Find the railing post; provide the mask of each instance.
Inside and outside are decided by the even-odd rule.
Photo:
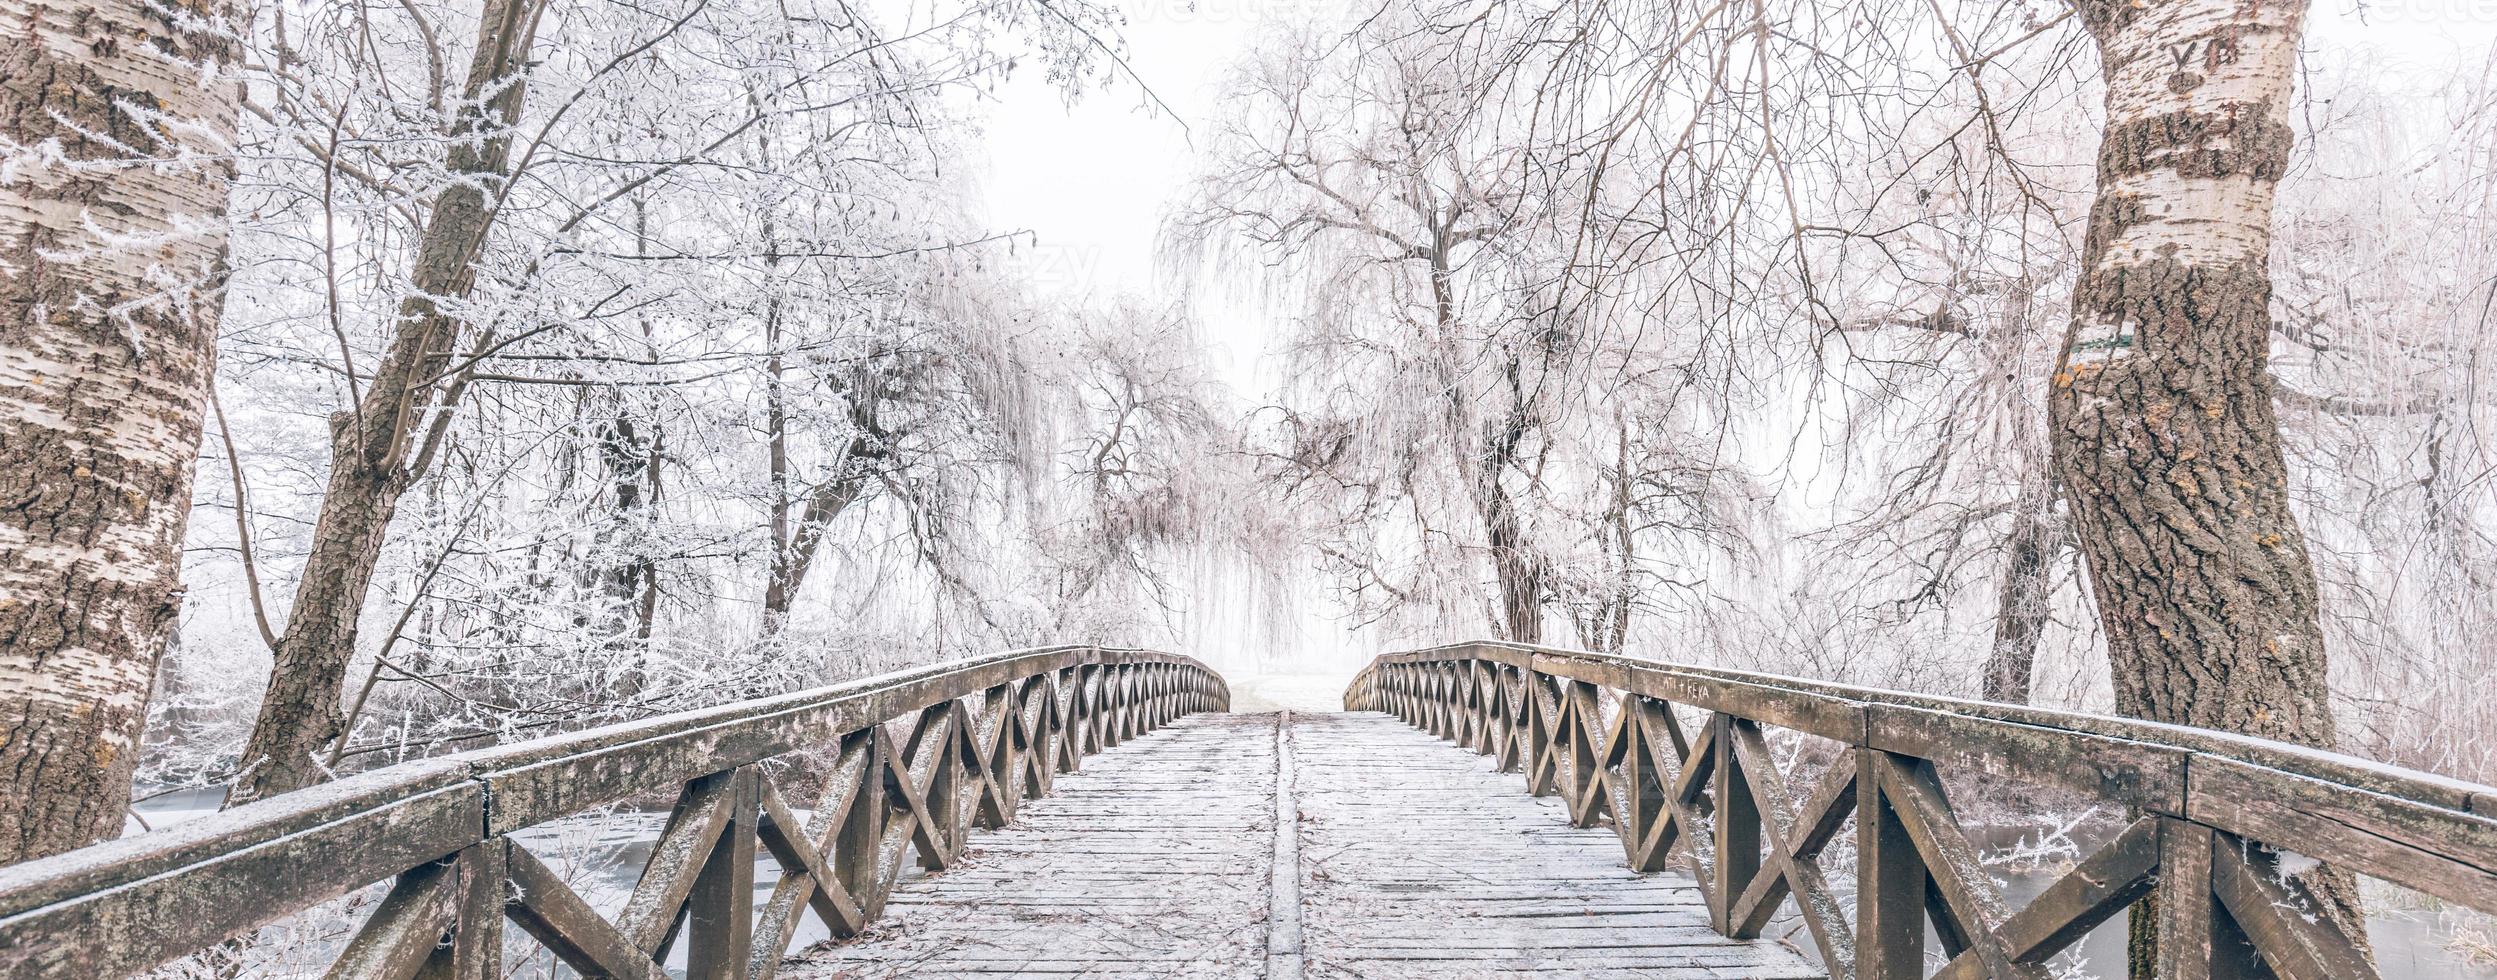
[[[1713,777],[1714,814],[1713,824],[1716,895],[1711,910],[1718,932],[1743,940],[1757,937],[1735,920],[1735,905],[1759,874],[1762,862],[1761,816],[1737,751],[1736,726],[1752,724],[1721,712],[1713,715],[1715,763]]]
[[[1098,669],[1094,664],[1075,667],[1072,676],[1066,684],[1064,725],[1059,762],[1059,772],[1074,772],[1080,770],[1082,758],[1091,751],[1097,740],[1097,726],[1093,690]]]
[[[1924,910],[1927,887],[1926,871],[1906,828],[1883,790],[1883,771],[1892,764],[1888,754],[1869,748],[1860,749],[1856,796],[1858,805],[1857,980],[1914,980],[1922,976],[1925,938]],[[1720,901],[1731,902],[1734,898],[1720,894]]]
[[[1492,679],[1491,660],[1466,660],[1466,682],[1474,688],[1466,728],[1466,745],[1478,755],[1491,755],[1491,723],[1498,714],[1496,708],[1501,700],[1501,689]]]
[[[1018,723],[1029,733],[1023,763],[1025,768],[1023,784],[1026,798],[1038,799],[1048,794],[1057,767],[1063,736],[1063,715],[1059,707],[1058,686],[1053,675],[1043,674],[1027,679],[1024,686],[1025,713],[1018,716]]]
[[[1557,792],[1557,761],[1555,753],[1556,726],[1560,721],[1554,708],[1545,706],[1551,693],[1550,686],[1544,675],[1528,667],[1523,671],[1524,702],[1528,720],[1526,746],[1526,775],[1530,796],[1548,796]]]
[[[1132,713],[1132,667],[1120,663],[1104,669],[1102,681],[1102,712],[1103,734],[1100,745],[1103,750],[1115,747],[1126,739],[1129,718]]]
[[[754,869],[760,799],[759,769],[751,765],[733,770],[729,821],[719,841],[713,845],[687,897],[688,980],[741,980],[752,953]]]
[[[878,917],[884,904],[883,841],[891,810],[885,792],[889,763],[884,748],[889,741],[878,737],[879,725],[845,736],[845,754],[854,742],[863,759],[858,785],[839,828],[832,865],[842,885],[859,905],[868,920]]]
[[[1595,686],[1587,681],[1566,681],[1561,693],[1563,699],[1561,736],[1564,741],[1563,755],[1567,764],[1567,807],[1574,827],[1592,827],[1599,825],[1608,814],[1606,778],[1602,762],[1604,753],[1599,738],[1601,726],[1601,702]]]
[[[920,759],[929,758],[928,785],[920,799],[925,811],[914,815],[927,829],[934,848],[920,847],[917,861],[924,870],[943,870],[960,850],[963,833],[959,744],[962,737],[961,724],[962,713],[957,702],[947,702],[924,711],[906,755],[905,771],[915,768]]]
[[[1489,668],[1489,694],[1491,701],[1491,713],[1488,717],[1488,726],[1495,771],[1514,772],[1521,768],[1517,743],[1518,721],[1510,696],[1514,670],[1504,664],[1490,663]]]
[[[507,873],[506,844],[498,838],[462,850],[454,861],[458,890],[454,897],[453,921],[448,942],[439,948],[417,975],[420,980],[502,980],[502,946]]]
[[[2274,976],[2255,947],[2219,902],[2214,891],[2214,851],[2217,836],[2209,828],[2184,820],[2164,818],[2160,821],[2160,873],[2155,902],[2138,909],[2156,907],[2158,974],[2161,980],[2252,980]]]

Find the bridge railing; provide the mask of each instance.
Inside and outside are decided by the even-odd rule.
[[[0,978],[111,977],[147,970],[373,884],[396,879],[328,969],[328,977],[498,979],[506,917],[584,977],[661,978],[674,946],[684,944],[689,978],[771,978],[810,908],[839,937],[854,935],[878,917],[906,859],[937,870],[958,858],[972,825],[998,827],[1087,755],[1194,711],[1227,709],[1229,693],[1220,676],[1190,658],[1151,652],[1063,646],[973,658],[825,688],[388,767],[167,828],[0,870]],[[611,921],[512,835],[527,828],[656,791],[677,799],[625,907]],[[802,825],[764,761],[800,752],[819,753],[827,789]],[[758,910],[753,879],[758,845],[780,868],[778,884]]]
[[[1475,642],[1380,657],[1351,682],[1345,707],[1388,712],[1522,772],[1532,793],[1561,796],[1573,824],[1614,827],[1634,868],[1655,872],[1686,852],[1718,933],[1755,938],[1790,901],[1832,977],[1924,977],[1928,920],[1945,959],[1936,977],[2046,977],[2044,962],[2143,899],[2158,928],[2159,976],[2176,980],[2216,977],[2376,977],[2372,963],[2312,886],[2317,862],[2485,912],[2497,912],[2497,789],[2260,739],[2142,721],[1936,697],[1511,644]],[[2130,824],[2020,908],[2011,909],[1954,811],[1943,775],[2055,788],[2122,808]],[[1852,822],[1856,855],[1851,897],[1822,870],[1824,855]],[[1774,750],[1772,728],[1808,735]]]

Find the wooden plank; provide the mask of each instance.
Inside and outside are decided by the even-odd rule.
[[[1521,968],[1602,980],[1820,976],[1807,962],[1775,943],[1729,941],[1712,932],[1691,880],[1679,874],[1640,876],[1621,867],[1610,831],[1570,828],[1562,803],[1517,793],[1517,783],[1465,748],[1379,715],[1293,714],[1289,736],[1276,733],[1274,716],[1197,716],[1101,756],[1007,830],[977,836],[958,869],[900,884],[888,919],[861,941],[812,950],[781,972],[790,979],[1009,976],[1256,978],[1287,976],[1293,958],[1273,901],[1287,879],[1300,890],[1301,962],[1308,976],[1411,980],[1452,976],[1506,976]],[[1286,744],[1297,761],[1287,776],[1277,759]]]
[[[1195,715],[1088,759],[1082,771],[1062,775],[1052,795],[1026,803],[1013,826],[971,835],[964,859],[946,873],[910,878],[897,886],[877,927],[858,941],[803,952],[779,971],[786,980],[888,977],[955,978],[986,974],[1089,973],[1097,977],[1152,973],[1195,976],[1262,976],[1273,836],[1275,727],[1272,716]]]
[[[2262,841],[2472,908],[2497,911],[2497,820],[2461,815],[2417,802],[2286,774],[2243,762],[2202,756],[2191,763],[2192,795],[2185,817],[2239,837]]]
[[[1518,783],[1477,756],[1377,717],[1296,714],[1302,852],[1313,865],[1303,885],[1310,976],[1405,980],[1535,974],[1554,977],[1639,978],[1803,977],[1824,975],[1774,941],[1732,941],[1714,933],[1694,879],[1680,872],[1640,875],[1623,866],[1616,834],[1601,828],[1573,828],[1564,802],[1522,794]]]
[[[427,863],[405,873],[372,912],[325,975],[330,980],[411,980],[432,956],[452,918],[451,901],[457,890],[457,873],[446,863]]]
[[[623,980],[665,980],[667,975],[634,940],[606,920],[526,848],[507,843],[505,859],[514,897],[507,910],[510,919],[584,977],[602,977]]]
[[[478,843],[484,805],[483,789],[456,764],[423,763],[398,772],[374,773],[254,803],[167,829],[0,869],[0,903],[11,910],[0,922],[0,979],[39,980],[67,976],[122,976],[136,973]]]
[[[2269,852],[2220,835],[2214,841],[2211,878],[2213,890],[2228,913],[2276,975],[2284,980],[2357,980],[2379,976],[2370,961],[2302,888],[2294,889],[2282,883],[2277,863]]]
[[[1975,771],[2033,784],[2061,786],[2097,799],[2171,815],[2185,814],[2187,751],[2164,746],[2014,724],[1916,708],[1875,704],[1867,710],[1867,745],[1884,751],[1931,761],[1935,766],[1956,771]]]

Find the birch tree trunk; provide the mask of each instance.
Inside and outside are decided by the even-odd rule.
[[[511,122],[517,118],[525,90],[515,73],[528,60],[539,0],[489,0],[466,83],[447,168],[478,179],[450,183],[436,197],[418,248],[410,290],[399,310],[397,332],[356,408],[332,420],[332,471],[292,611],[275,650],[275,667],[243,756],[245,769],[230,800],[242,802],[311,785],[328,778],[317,757],[324,746],[341,736],[343,680],[356,649],[358,626],[384,538],[398,502],[429,462],[429,448],[418,448],[418,434],[441,428],[456,401],[456,387],[441,380],[465,326],[435,298],[466,296],[474,281],[473,265],[492,220],[488,191],[507,176]]]
[[[119,834],[155,664],[181,607],[180,552],[213,363],[226,268],[226,207],[237,106],[235,85],[212,74],[230,60],[231,9],[223,0],[39,2],[0,0],[0,18],[13,37],[0,66],[0,402],[0,727],[0,865],[68,850]]]
[[[2099,44],[2105,85],[2106,127],[2069,337],[2049,393],[2055,455],[2107,638],[2117,709],[2125,714],[2330,748],[2335,741],[2313,563],[2291,508],[2268,363],[2271,229],[2274,195],[2293,149],[2288,111],[2306,0],[2076,0],[2076,10]],[[2354,891],[2340,874],[2311,877],[2346,927],[2355,925]],[[2134,970],[2147,970],[2155,950],[2154,915],[2136,914]]]
[[[2056,455],[2108,638],[2118,708],[2128,714],[2321,746],[2333,743],[2315,576],[2302,532],[2290,510],[2268,365],[2270,228],[2274,191],[2292,150],[2287,112],[2304,0],[2158,0],[2145,6],[2092,0],[2080,8],[2102,49],[2108,118],[2069,342],[2049,393]]]

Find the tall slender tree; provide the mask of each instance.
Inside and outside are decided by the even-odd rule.
[[[4,0],[0,20],[19,35],[0,62],[0,382],[0,775],[0,863],[42,856],[112,837],[120,831],[152,674],[181,605],[180,554],[216,346],[226,262],[225,210],[237,109],[234,85],[218,77],[230,59],[230,6],[220,0],[35,2]]]
[[[410,290],[400,306],[394,335],[359,404],[333,420],[331,475],[293,609],[275,648],[275,666],[243,757],[246,769],[231,798],[238,802],[307,786],[325,778],[316,754],[341,734],[344,676],[355,651],[358,626],[386,533],[402,496],[428,468],[460,387],[447,370],[466,325],[444,302],[467,295],[476,278],[473,263],[493,223],[492,194],[506,177],[513,130],[526,89],[521,77],[545,3],[540,0],[488,0],[457,113],[452,120],[448,170],[463,179],[448,184],[434,201],[418,248]]]

